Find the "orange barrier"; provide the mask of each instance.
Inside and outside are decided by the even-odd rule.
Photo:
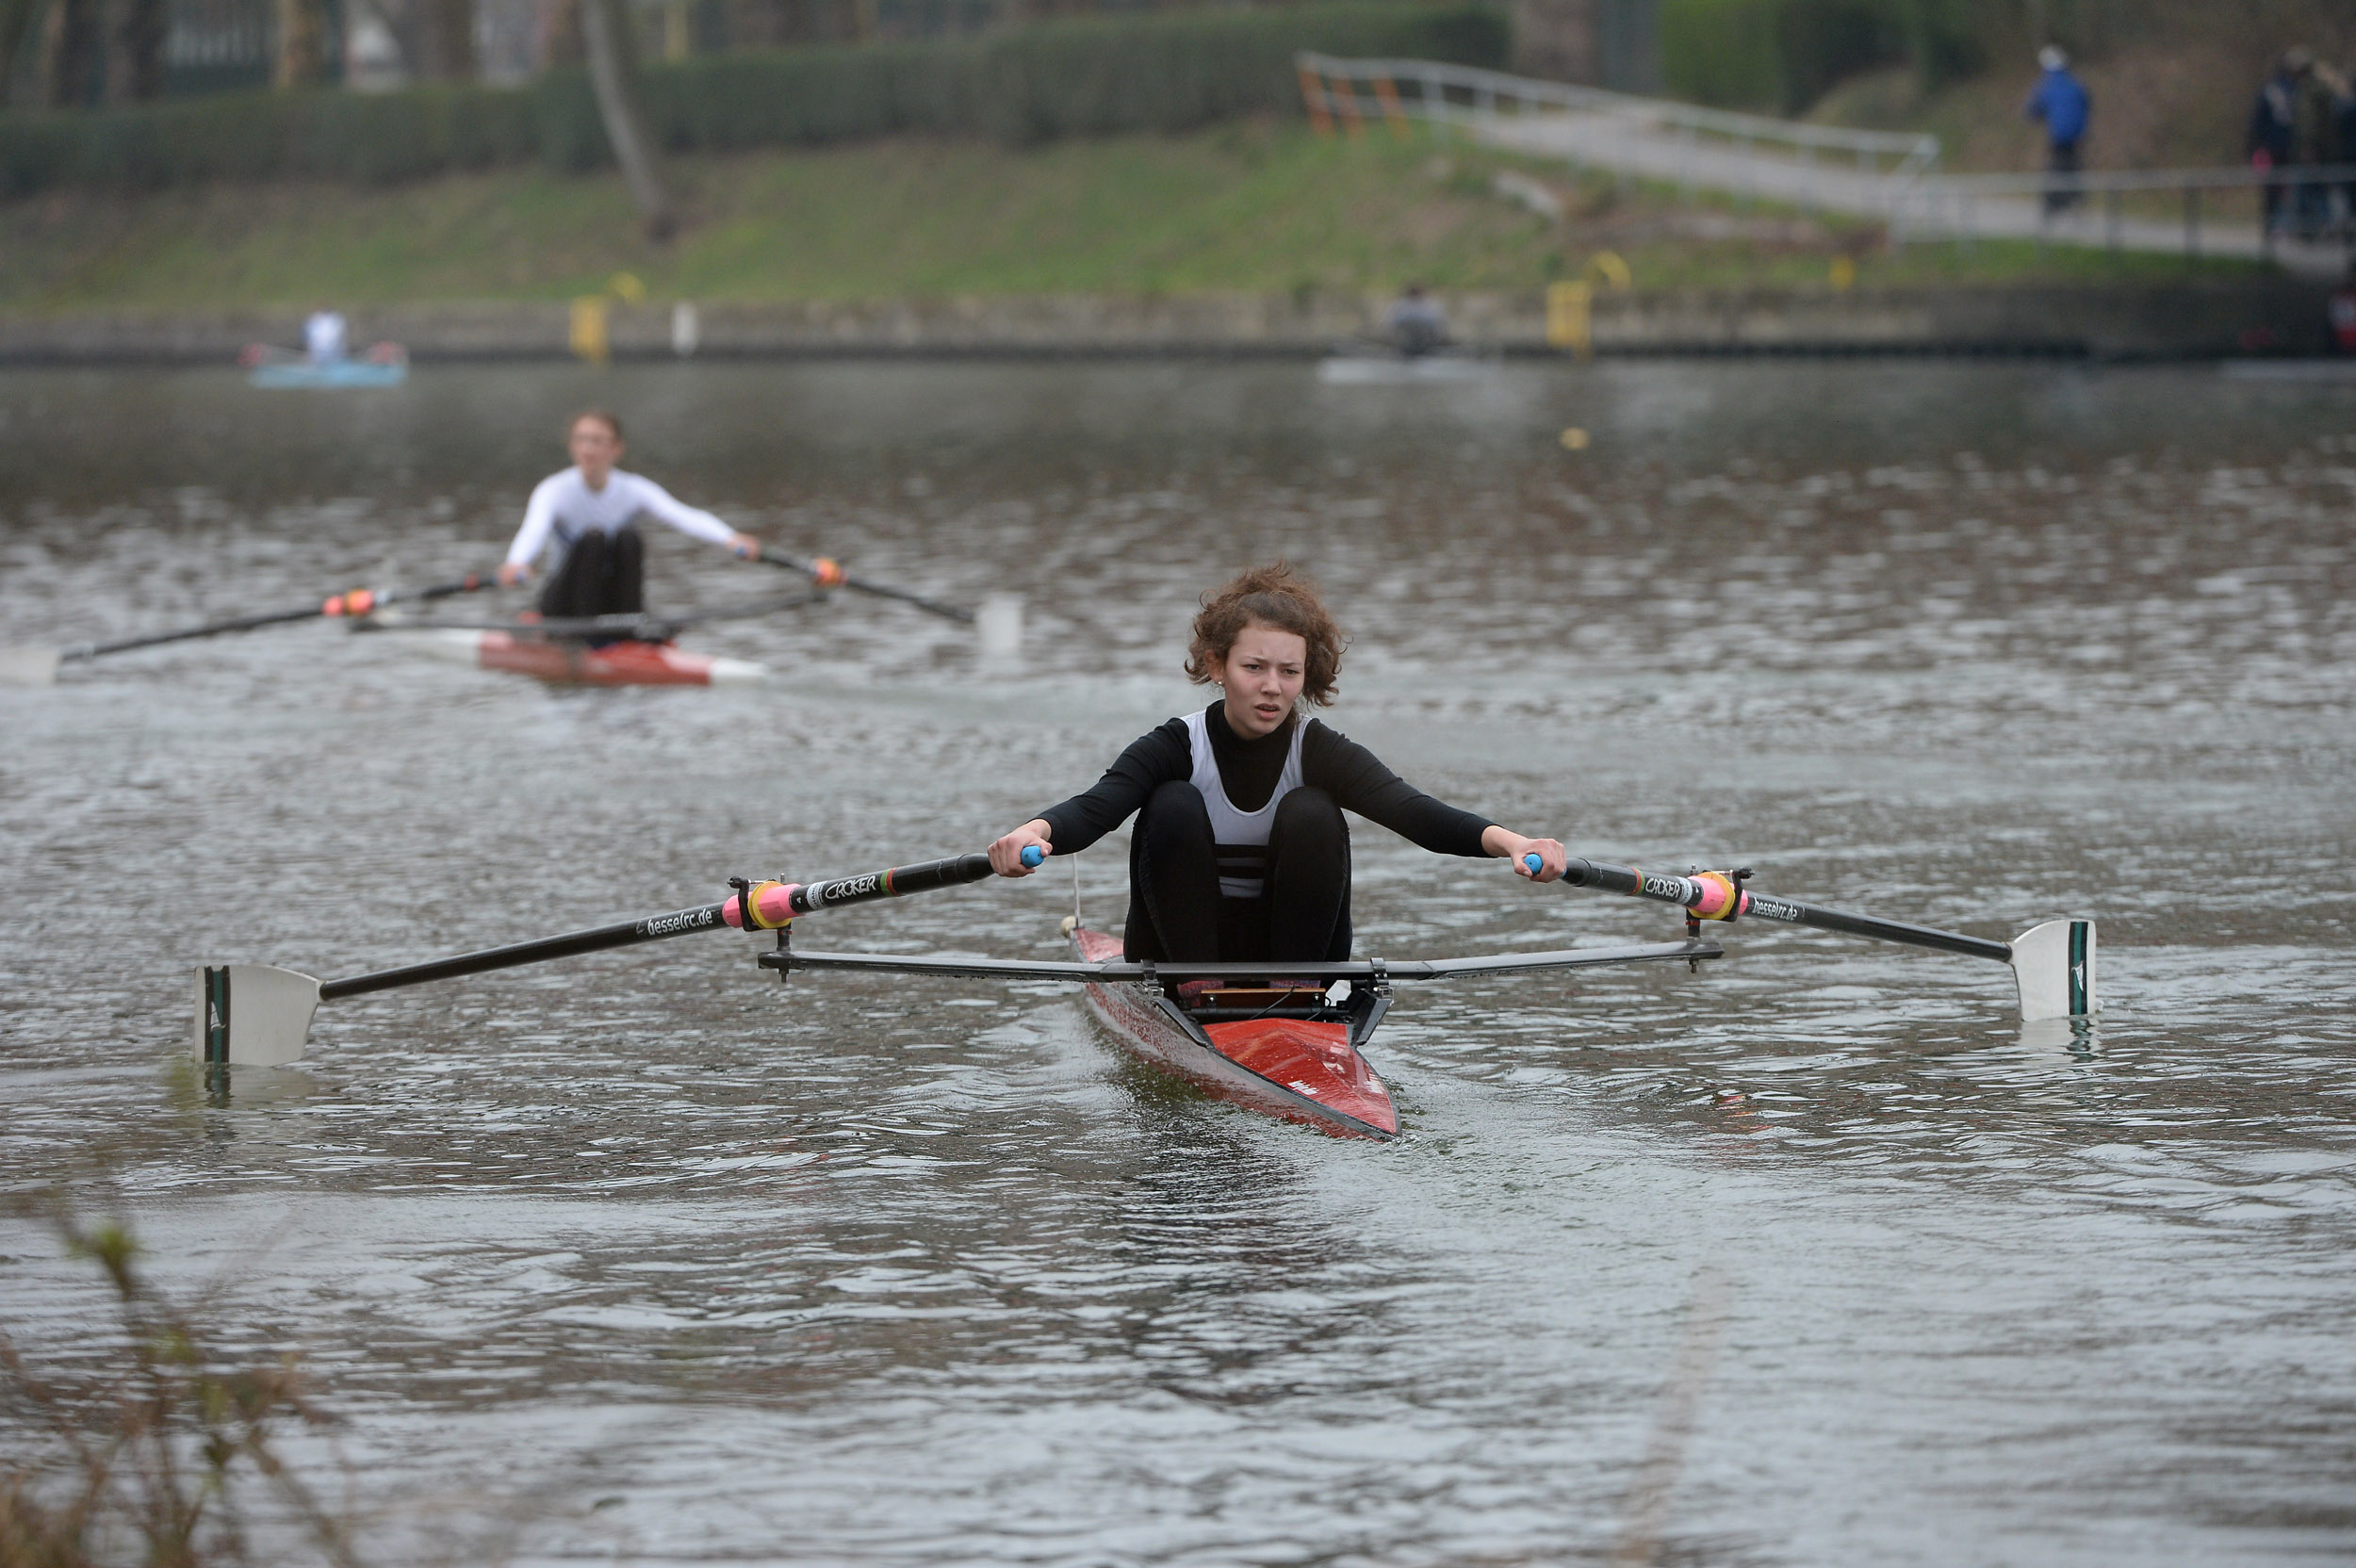
[[[1305,64],[1297,68],[1302,93],[1314,132],[1321,138],[1330,138],[1333,132],[1333,119],[1328,110],[1326,91],[1321,78]]]

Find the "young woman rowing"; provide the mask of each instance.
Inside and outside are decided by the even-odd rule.
[[[1565,848],[1553,839],[1530,839],[1415,791],[1361,746],[1300,710],[1332,701],[1345,640],[1314,586],[1281,564],[1244,574],[1210,596],[1194,622],[1186,669],[1191,680],[1221,688],[1221,701],[1157,727],[1130,745],[1090,790],[1052,808],[992,843],[989,856],[999,875],[1027,876],[1021,853],[1035,844],[1050,855],[1078,853],[1136,813],[1131,850],[1131,903],[1123,939],[1128,959],[1164,962],[1338,961],[1349,957],[1350,869],[1346,808],[1436,853],[1506,858],[1526,877],[1525,854],[1542,857],[1535,880],[1553,881],[1564,871]]]
[[[533,562],[552,539],[561,551],[538,601],[541,615],[553,619],[636,613],[643,610],[644,544],[635,518],[649,514],[692,536],[728,547],[741,560],[758,557],[760,541],[731,529],[713,514],[680,503],[658,483],[615,466],[626,449],[620,420],[611,414],[594,409],[575,416],[566,440],[574,466],[542,481],[532,493],[523,522],[498,574],[501,585],[514,586],[528,580]]]

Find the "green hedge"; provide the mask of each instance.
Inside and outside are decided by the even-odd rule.
[[[1497,67],[1507,57],[1508,30],[1499,13],[1477,5],[1352,0],[1256,10],[1213,10],[1062,22],[966,39],[712,56],[646,69],[641,79],[652,130],[668,148],[719,150],[845,141],[907,131],[987,136],[1015,145],[1069,136],[1181,131],[1239,114],[1298,107],[1294,51],[1423,57]],[[374,185],[535,158],[572,172],[608,164],[611,155],[584,73],[551,71],[525,88],[425,87],[386,93],[250,92],[94,112],[0,115],[0,197],[65,186],[143,190],[200,181],[315,177]]]
[[[1662,0],[1660,22],[1663,80],[1672,94],[1704,104],[1789,114],[1802,112],[1843,78],[1878,67],[1906,62],[1933,83],[1971,73],[1984,57],[1981,33],[1990,21],[1978,0]]]

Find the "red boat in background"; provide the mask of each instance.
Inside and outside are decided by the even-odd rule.
[[[443,633],[429,644],[435,652],[482,667],[528,675],[549,683],[606,686],[639,685],[715,685],[756,682],[767,678],[766,667],[751,662],[686,652],[670,642],[626,640],[594,645],[582,640],[489,630],[457,630]]]

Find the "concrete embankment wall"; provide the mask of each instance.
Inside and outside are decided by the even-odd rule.
[[[2326,351],[2326,286],[2301,279],[2128,286],[1626,292],[1597,292],[1589,323],[1597,354],[2022,354],[2135,360]],[[1338,296],[1199,295],[1151,300],[1086,296],[842,304],[695,304],[693,352],[705,357],[1313,356],[1379,325],[1386,301]],[[251,341],[298,342],[301,312],[286,311],[0,318],[0,365],[227,364]],[[350,312],[354,342],[399,341],[419,361],[564,359],[572,355],[573,307],[559,301],[356,308]],[[1533,292],[1456,295],[1446,300],[1456,334],[1464,342],[1516,354],[1548,353],[1546,298]],[[606,324],[613,353],[627,360],[676,355],[674,304],[611,305]]]

